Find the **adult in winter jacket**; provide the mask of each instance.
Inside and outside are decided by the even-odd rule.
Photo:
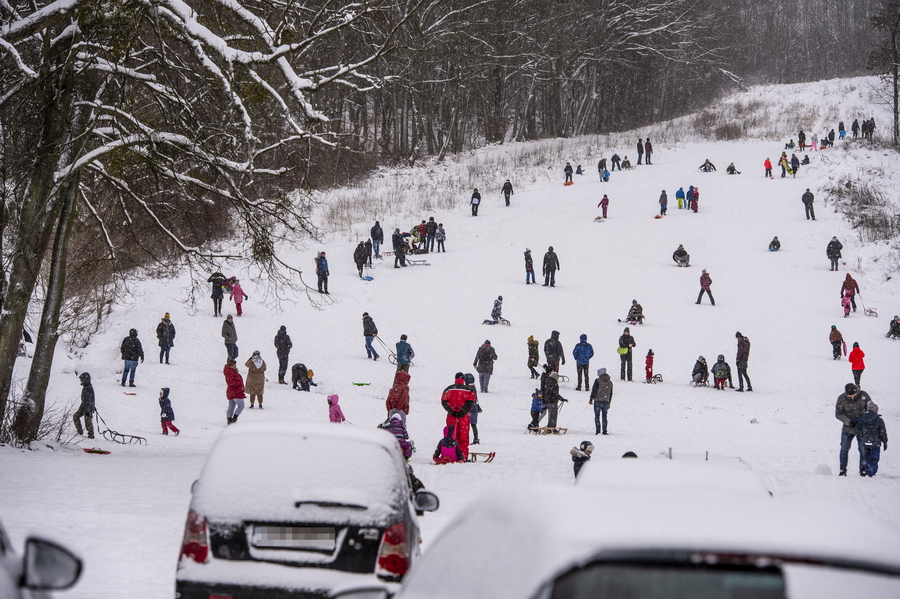
[[[261,357],[260,351],[256,350],[247,361],[245,365],[248,369],[245,386],[245,393],[250,396],[250,408],[254,408],[254,404],[258,399],[259,408],[263,410],[263,401],[265,382],[266,363]]]
[[[695,387],[702,385],[707,384],[708,380],[709,372],[705,358],[701,354],[696,361],[692,371],[692,386]]]
[[[701,290],[695,303],[700,304],[704,293],[708,294],[711,304],[715,307],[715,302],[712,294],[710,289],[712,281],[710,276],[704,268],[703,270],[700,279]]]
[[[781,244],[777,236],[775,236],[767,248],[771,251],[776,251],[780,250],[781,246]]]
[[[542,273],[545,279],[543,286],[555,287],[555,273],[557,270],[561,270],[557,254],[555,252],[553,246],[549,246],[548,250],[544,257],[543,262]]]
[[[287,334],[286,327],[282,325],[279,330],[274,339],[274,344],[276,348],[276,354],[279,361],[278,380],[279,384],[286,384],[285,377],[287,370],[290,351],[292,348],[292,342],[290,336]]]
[[[235,360],[238,356],[239,350],[236,342],[238,338],[232,316],[229,314],[223,323],[221,331],[221,336],[223,337],[227,352],[227,360]]]
[[[643,142],[640,137],[637,141],[637,150],[638,156],[637,165],[641,165],[644,151],[644,146]]]
[[[500,323],[502,315],[502,303],[503,299],[502,296],[498,296],[498,298],[494,302],[493,307],[491,313],[491,319],[487,319],[483,321],[483,324],[491,325],[495,325]]]
[[[601,182],[608,181],[607,168],[607,158],[601,158],[598,162],[598,168],[599,178]]]
[[[679,245],[675,252],[673,252],[673,261],[675,261],[677,266],[682,267],[686,267],[690,266],[689,262],[690,260],[690,256],[685,249],[683,245]]]
[[[231,424],[235,423],[242,412],[245,404],[244,402],[245,396],[243,379],[238,371],[235,359],[229,359],[224,368],[223,372],[226,383],[226,397],[228,401],[227,416],[227,424]]]
[[[557,420],[559,407],[559,403],[569,401],[560,395],[558,382],[559,376],[558,372],[551,372],[545,380],[542,395],[544,403],[548,411],[548,420],[547,427],[553,429],[557,428]]]
[[[510,181],[507,179],[502,187],[501,191],[504,196],[505,200],[506,206],[510,206],[511,195],[514,195],[513,187]]]
[[[291,367],[292,377],[292,389],[296,390],[310,392],[310,382],[309,371],[303,363],[296,363]]]
[[[717,358],[717,362],[713,366],[711,370],[714,380],[714,385],[717,390],[724,390],[726,382],[727,382],[729,388],[733,389],[731,369],[729,364],[725,360],[724,355],[720,354]]]
[[[555,330],[551,332],[551,337],[545,341],[543,349],[547,365],[554,371],[558,372],[560,363],[565,364],[564,350],[559,339],[560,333]]]
[[[839,261],[842,256],[841,251],[843,248],[842,244],[838,240],[835,235],[826,247],[826,254],[830,261],[831,266],[829,271],[837,271],[839,266]]]
[[[400,232],[399,228],[396,228],[392,236],[392,247],[395,255],[394,268],[406,267],[406,260],[405,241],[403,236]]]
[[[850,291],[850,299],[853,312],[857,309],[855,301],[855,296],[860,292],[858,284],[848,272],[847,274],[841,288],[841,295],[843,296],[845,291]]]
[[[533,260],[530,249],[526,248],[524,255],[526,274],[526,284],[536,284],[533,265]]]
[[[329,269],[325,251],[320,251],[315,260],[317,279],[318,293],[329,294],[328,288]]]
[[[531,379],[535,379],[540,378],[540,376],[536,369],[539,364],[539,343],[533,336],[529,336],[527,341],[528,355],[527,365],[530,370]]]
[[[858,386],[849,382],[845,387],[845,392],[837,398],[835,409],[835,417],[842,422],[840,453],[840,467],[839,476],[846,476],[849,450],[853,440],[858,434],[857,425],[858,421],[865,411],[868,403],[871,399],[866,392],[860,390]],[[860,475],[864,474],[865,459],[863,445],[857,440],[859,455],[859,467]]]
[[[408,372],[412,360],[415,354],[412,347],[407,341],[407,334],[402,334],[399,342],[397,342],[395,346],[396,352],[397,370]]]
[[[470,418],[469,413],[474,407],[476,400],[475,393],[466,386],[463,373],[459,372],[455,376],[455,382],[446,387],[441,396],[441,404],[447,413],[446,425],[454,428],[453,435],[462,453],[463,460],[468,460],[469,434]]]
[[[645,165],[651,165],[651,156],[653,151],[653,147],[651,143],[649,138],[646,138],[644,146],[645,152]]]
[[[169,314],[167,312],[156,328],[156,335],[158,339],[158,344],[160,348],[159,360],[162,364],[165,358],[165,364],[169,364],[170,349],[174,346],[174,340],[176,333],[175,328],[171,321]]]
[[[378,334],[377,328],[371,316],[365,311],[362,316],[363,328],[363,332],[365,339],[365,345],[367,353],[367,358],[370,358],[376,361],[380,357],[372,345],[373,341]]]
[[[663,189],[659,199],[660,209],[660,215],[663,216],[666,214],[667,208],[667,203],[668,203],[666,191]]]
[[[165,387],[160,390],[159,400],[162,434],[167,435],[170,429],[176,437],[181,432],[174,424],[175,417],[171,402],[169,395],[170,391],[169,387]]]
[[[627,372],[627,380],[632,382],[632,350],[637,346],[633,336],[631,336],[629,327],[625,327],[622,334],[619,339],[619,350],[621,365],[621,380],[626,380],[626,370]]]
[[[865,475],[871,477],[877,473],[882,443],[887,450],[888,438],[884,421],[878,413],[878,406],[870,400],[866,406],[866,410],[859,419],[857,424],[858,442],[863,453]]]
[[[242,315],[242,304],[245,299],[249,299],[249,296],[244,293],[242,287],[237,279],[233,279],[232,287],[229,299],[234,301],[238,318]]]
[[[135,387],[134,380],[139,359],[142,364],[144,360],[144,355],[141,343],[138,337],[138,333],[136,329],[130,329],[128,336],[124,338],[120,346],[121,357],[124,362],[124,366],[121,381],[121,386],[125,387],[126,381],[128,377],[130,387]]]
[[[376,258],[381,258],[380,251],[380,247],[384,240],[384,235],[382,227],[380,225],[379,221],[375,221],[374,226],[370,230],[370,237],[372,241],[373,248]]]
[[[333,423],[342,423],[346,420],[342,411],[339,405],[339,396],[335,394],[327,396],[327,401],[329,408],[329,421]]]
[[[584,382],[583,387],[585,391],[589,390],[590,381],[589,376],[589,362],[594,355],[594,351],[591,344],[587,342],[587,334],[580,334],[580,341],[573,349],[572,353],[575,360],[578,379],[577,390],[582,390],[582,378]]]
[[[206,281],[212,284],[212,293],[211,297],[214,305],[214,316],[222,316],[221,309],[224,296],[223,287],[226,282],[226,277],[220,272],[214,272]]]
[[[491,345],[490,340],[486,340],[479,348],[474,359],[473,366],[479,374],[479,383],[481,392],[488,393],[488,389],[490,378],[493,372],[493,364],[498,358],[495,350]]]
[[[742,335],[740,331],[736,331],[735,337],[737,340],[736,363],[737,371],[739,382],[739,388],[735,390],[739,392],[744,392],[744,381],[746,378],[747,391],[752,393],[752,386],[747,371],[751,344],[748,337]]]
[[[773,178],[772,175],[772,165],[771,160],[767,157],[764,162],[764,166],[765,172],[764,176],[769,178]]]
[[[621,171],[622,170],[621,165],[621,160],[618,154],[614,153],[610,159],[611,166],[610,170],[613,171],[617,169]]]
[[[698,169],[703,172],[709,172],[716,171],[716,168],[712,162],[707,158],[704,163]]]
[[[860,384],[862,374],[865,368],[864,360],[865,354],[861,349],[858,342],[853,342],[853,348],[849,354],[848,359],[851,366],[854,379],[857,386],[861,385]]]
[[[409,386],[410,376],[408,372],[398,371],[395,374],[394,383],[387,396],[386,403],[386,408],[389,414],[393,410],[399,410],[408,416],[410,408]]]
[[[565,179],[565,183],[569,183],[573,182],[573,169],[570,163],[566,162],[564,169]]]
[[[470,203],[471,203],[472,216],[477,216],[480,203],[481,203],[481,195],[477,188],[475,188],[471,197]]]
[[[842,346],[844,341],[841,332],[836,327],[836,325],[831,325],[831,330],[829,334],[829,342],[831,343],[833,351],[833,360],[839,360],[842,352]]]
[[[465,461],[466,459],[458,443],[455,439],[455,427],[451,425],[444,426],[444,436],[439,442],[433,455],[433,459],[436,464],[442,464]]]
[[[593,404],[596,435],[607,435],[607,415],[613,395],[613,383],[605,368],[599,368],[597,371],[597,376],[591,389],[589,404]]]
[[[635,323],[641,324],[644,318],[642,306],[634,299],[630,308],[626,316],[625,320],[632,324]]]
[[[92,419],[92,415],[95,410],[95,394],[92,386],[90,373],[84,372],[79,375],[80,384],[82,385],[81,398],[81,402],[78,409],[73,415],[73,419],[77,434],[83,435],[83,430],[81,424],[81,418],[84,417],[84,427],[87,431],[89,439],[94,439],[94,432]]]
[[[437,233],[438,227],[438,223],[436,223],[434,217],[430,217],[426,225],[426,249],[430,252],[434,252],[435,238]]]
[[[577,478],[579,472],[584,463],[591,459],[591,455],[595,446],[588,441],[583,441],[579,447],[574,447],[570,450],[570,454],[572,457],[574,472],[575,477]]]
[[[358,271],[359,277],[363,278],[363,270],[368,261],[368,253],[365,247],[365,242],[360,241],[354,251],[353,255],[353,259]]]

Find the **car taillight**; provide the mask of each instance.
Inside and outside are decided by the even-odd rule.
[[[409,555],[405,522],[401,522],[390,527],[384,533],[378,558],[376,574],[389,577],[402,577],[409,568]]]
[[[191,509],[189,512],[186,524],[181,551],[181,556],[189,557],[199,563],[206,563],[208,558],[209,550],[209,542],[207,522],[203,516]]]

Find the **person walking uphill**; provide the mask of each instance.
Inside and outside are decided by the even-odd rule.
[[[469,414],[476,401],[475,394],[466,386],[463,373],[459,372],[454,376],[455,382],[444,389],[441,398],[441,404],[447,413],[446,425],[453,428],[453,437],[460,449],[464,461],[468,460],[469,436],[470,419]]]
[[[622,381],[626,380],[626,369],[627,371],[627,380],[631,383],[633,366],[632,361],[632,351],[636,346],[635,339],[631,336],[629,327],[625,327],[623,333],[620,337],[618,342],[619,346],[618,352],[620,356],[621,366],[621,372],[620,377]]]
[[[223,287],[226,282],[226,277],[220,272],[214,272],[206,281],[212,284],[212,293],[211,297],[214,305],[214,316],[222,316],[221,309],[224,296]]]
[[[245,401],[244,384],[243,379],[238,371],[235,359],[229,359],[224,367],[223,372],[226,383],[226,397],[228,401],[227,416],[227,424],[234,424],[244,409]]]
[[[223,323],[221,332],[227,352],[227,360],[236,360],[239,352],[236,342],[238,338],[232,316],[229,314]]]
[[[328,281],[329,273],[328,264],[325,251],[321,251],[314,260],[316,267],[317,282],[318,292],[324,294],[329,294],[328,289]]]
[[[237,315],[239,318],[242,314],[242,304],[245,299],[249,299],[249,296],[245,294],[238,280],[234,279],[229,299],[234,301]]]
[[[346,419],[339,404],[339,396],[335,394],[327,396],[327,401],[329,408],[329,420],[333,423],[343,423]]]
[[[165,358],[165,364],[169,364],[170,348],[174,346],[174,340],[176,333],[175,328],[171,321],[169,313],[167,312],[157,327],[156,332],[160,349],[159,358],[161,365]]]
[[[712,283],[711,277],[707,272],[707,270],[703,269],[700,279],[701,290],[695,303],[699,305],[701,302],[704,292],[708,294],[712,307],[716,305],[710,288]]]
[[[835,235],[826,247],[826,254],[830,261],[830,271],[837,271],[839,268],[839,261],[842,256],[841,251],[843,248],[842,244],[838,240]]]
[[[381,244],[384,242],[384,233],[379,221],[375,221],[374,226],[370,230],[370,237],[372,241],[373,250],[376,258],[381,258],[380,249]]]
[[[396,371],[394,379],[394,383],[387,396],[386,403],[386,408],[389,415],[392,410],[399,410],[408,416],[410,408],[409,386],[410,376],[408,372],[400,371]]]
[[[142,364],[144,360],[144,354],[137,330],[132,328],[129,332],[129,336],[124,338],[120,347],[121,357],[124,362],[124,366],[121,381],[121,386],[125,387],[126,381],[128,377],[130,387],[136,387],[134,380],[139,359]]]
[[[815,215],[813,201],[814,203],[814,196],[808,187],[805,192],[802,196],[802,201],[804,205],[805,209],[806,219],[816,221]]]
[[[536,284],[534,272],[533,261],[530,249],[526,248],[524,255],[526,274],[526,284]]]
[[[858,442],[862,451],[865,465],[860,474],[871,477],[877,473],[882,443],[887,450],[888,438],[884,421],[878,413],[878,406],[870,400],[866,406],[866,410],[859,419],[857,423]]]
[[[502,187],[501,191],[504,196],[506,207],[510,206],[511,195],[514,195],[513,187],[510,181],[507,179]]]
[[[174,425],[175,414],[169,396],[170,390],[167,386],[160,390],[159,400],[162,434],[167,436],[170,429],[176,437],[181,431]]]
[[[663,189],[659,199],[660,209],[660,215],[665,217],[667,209],[667,203],[668,203],[666,191]]]
[[[474,190],[470,200],[471,206],[472,216],[477,216],[480,203],[481,203],[481,195],[476,187]]]
[[[744,392],[744,379],[746,379],[747,387],[747,392],[752,392],[752,386],[747,372],[750,349],[751,344],[748,337],[742,335],[738,330],[735,335],[737,341],[736,364],[739,383],[739,388],[735,390],[739,392]]]
[[[411,362],[415,355],[412,347],[407,341],[407,334],[402,334],[399,342],[397,342],[395,346],[396,350],[397,371],[403,371],[408,372]]]
[[[367,358],[370,358],[376,361],[380,357],[372,344],[373,341],[378,334],[377,328],[371,316],[365,311],[362,316],[363,328],[363,332],[365,339],[365,345],[367,353]]]
[[[582,390],[582,378],[584,382],[583,387],[585,391],[589,391],[590,384],[589,373],[589,363],[594,354],[593,348],[587,341],[587,335],[583,333],[580,337],[580,342],[574,348],[572,352],[576,362],[576,367],[578,379],[577,390]]]
[[[833,360],[839,360],[842,352],[842,346],[844,341],[841,332],[837,329],[835,325],[831,325],[831,330],[829,336],[829,342],[831,343],[833,351]]]
[[[528,353],[528,358],[527,365],[530,370],[531,379],[536,379],[540,378],[540,375],[535,368],[539,365],[539,343],[533,336],[529,336],[527,341]]]
[[[543,286],[555,287],[555,273],[557,270],[561,270],[557,254],[554,251],[553,246],[549,246],[548,250],[544,257],[543,262],[542,274],[544,274],[545,282]]]
[[[286,327],[282,325],[279,330],[274,339],[274,344],[276,348],[276,354],[279,361],[278,380],[279,384],[286,384],[285,377],[287,371],[290,351],[292,348],[292,342],[290,336],[287,334]]]
[[[860,386],[861,382],[861,377],[865,368],[864,357],[865,359],[865,354],[861,349],[858,342],[853,342],[853,348],[849,354],[848,359],[851,365],[854,380],[857,386]]]
[[[597,370],[597,378],[594,382],[591,391],[589,403],[593,405],[596,435],[607,435],[607,413],[609,409],[613,395],[613,383],[605,368],[601,368]]]
[[[848,272],[847,274],[841,288],[842,297],[846,291],[850,291],[850,300],[852,307],[852,311],[855,313],[857,309],[855,301],[856,294],[860,293],[858,284]]]
[[[871,399],[868,394],[851,382],[845,385],[845,392],[837,398],[835,409],[835,416],[842,424],[839,464],[840,468],[839,476],[846,476],[850,448],[853,440],[858,435],[857,424]],[[859,455],[859,468],[860,476],[864,475],[865,463],[864,446],[857,440]]]
[[[250,409],[254,408],[254,402],[258,399],[259,408],[263,410],[263,395],[264,395],[266,363],[261,357],[260,352],[256,349],[244,365],[248,370],[245,387],[245,393],[250,396]]]
[[[498,358],[496,352],[492,346],[490,340],[486,340],[478,349],[473,365],[479,375],[480,392],[488,393],[489,382],[493,371],[493,364]]]
[[[79,375],[80,384],[82,385],[81,398],[81,402],[78,409],[73,415],[73,419],[77,434],[83,435],[81,423],[81,418],[84,417],[84,426],[88,434],[88,439],[94,439],[94,432],[92,416],[95,411],[95,394],[92,386],[90,373],[84,372]]]
[[[364,242],[360,241],[354,251],[353,255],[353,259],[358,271],[359,277],[363,278],[363,270],[368,261],[368,252],[366,249]]]
[[[405,240],[398,227],[395,230],[392,236],[392,247],[395,255],[394,268],[406,267],[405,244]]]
[[[555,330],[551,332],[551,337],[545,341],[543,349],[547,365],[549,366],[552,371],[559,371],[560,361],[564,366],[565,362],[564,350],[559,339],[560,332]]]

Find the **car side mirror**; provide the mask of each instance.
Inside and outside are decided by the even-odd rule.
[[[336,592],[330,595],[328,599],[387,599],[390,597],[390,593],[385,588],[379,587],[369,587],[365,588],[351,589]]]
[[[81,575],[82,563],[80,559],[67,549],[52,542],[32,537],[27,539],[25,546],[23,586],[28,589],[39,590],[60,590],[68,588],[75,584]]]
[[[417,512],[436,511],[441,504],[437,495],[427,490],[420,490],[415,494],[414,505]]]

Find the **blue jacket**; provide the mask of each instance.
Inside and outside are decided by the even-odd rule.
[[[79,377],[82,385],[81,402],[78,411],[84,414],[92,414],[95,410],[95,396],[91,381],[90,373],[82,373]]]
[[[575,358],[576,364],[580,364],[582,365],[589,364],[590,359],[594,356],[594,351],[591,344],[587,343],[587,336],[583,333],[580,337],[580,343],[576,345],[573,351],[573,357]]]
[[[169,421],[173,421],[175,418],[174,412],[169,397],[169,388],[162,388],[163,395],[159,399],[159,403],[161,411],[161,422]]]
[[[539,391],[536,390],[532,395],[532,400],[531,411],[541,412],[545,409],[545,405],[541,399]]]
[[[400,341],[396,343],[397,364],[409,364],[411,361],[414,354],[413,347],[405,341]]]
[[[317,270],[317,274],[328,274],[329,272],[327,260],[325,257],[317,257],[316,260]]]
[[[685,198],[685,193],[682,186],[682,188],[679,188],[675,195],[676,199],[680,198],[683,199]]]

